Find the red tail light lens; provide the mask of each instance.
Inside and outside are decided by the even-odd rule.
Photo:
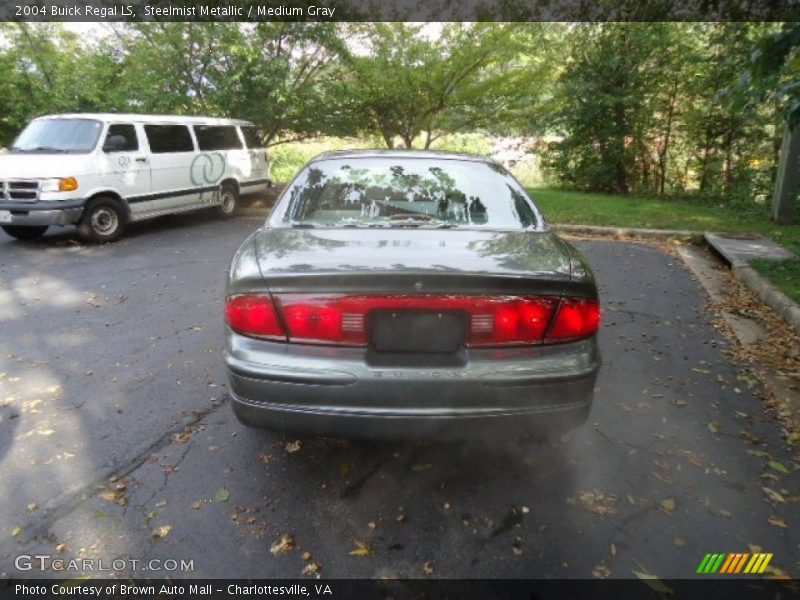
[[[598,330],[600,322],[600,311],[598,303],[593,300],[568,298],[563,300],[560,307],[554,323],[547,337],[547,341],[562,341],[586,337],[593,334]]]
[[[275,338],[285,341],[286,336],[280,324],[276,310],[270,294],[243,294],[239,295],[229,296],[226,300],[225,310],[227,323],[233,330],[244,335]]]
[[[229,297],[226,304],[227,320],[232,329],[243,334],[298,342],[366,346],[369,340],[368,325],[370,312],[376,310],[412,310],[462,311],[468,314],[469,322],[466,344],[471,347],[487,347],[503,345],[553,343],[586,337],[595,333],[599,325],[599,307],[596,301],[584,299],[562,299],[548,296],[401,295],[276,294],[274,304],[271,295],[241,295]],[[280,318],[287,329],[284,333]]]

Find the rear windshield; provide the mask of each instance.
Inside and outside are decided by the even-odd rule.
[[[39,119],[31,122],[22,132],[15,141],[11,148],[11,152],[20,153],[24,152],[87,153],[94,149],[102,129],[102,125],[99,121],[88,119]]]
[[[384,227],[522,229],[539,227],[540,221],[529,197],[512,176],[499,165],[467,160],[383,157],[367,158],[317,160],[304,169],[283,196],[286,207],[280,220],[283,224],[298,227]]]

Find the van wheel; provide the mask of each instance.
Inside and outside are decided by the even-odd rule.
[[[82,241],[93,243],[106,243],[113,242],[120,238],[127,223],[127,215],[124,205],[118,199],[103,196],[91,200],[87,205],[77,226],[78,235]]]
[[[47,230],[49,226],[25,226],[3,225],[2,229],[6,234],[19,240],[32,240],[40,238]]]
[[[222,218],[230,218],[236,215],[239,207],[239,195],[237,187],[233,183],[226,182],[221,185],[219,190],[220,198],[220,205],[216,208],[218,216]]]

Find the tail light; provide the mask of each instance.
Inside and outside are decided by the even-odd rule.
[[[600,322],[600,311],[598,303],[594,300],[567,298],[562,300],[556,317],[545,341],[563,341],[585,337],[593,334],[598,330]]]
[[[466,343],[469,347],[485,347],[505,345],[524,345],[560,342],[588,337],[598,330],[600,318],[599,306],[596,300],[545,296],[390,295],[300,294],[278,294],[273,297],[268,294],[244,294],[227,297],[226,316],[231,329],[244,335],[296,342],[364,346],[368,345],[368,316],[371,311],[415,309],[466,312],[470,319]]]
[[[244,294],[229,296],[226,300],[225,310],[226,314],[226,321],[233,330],[244,335],[263,337],[286,340],[285,334],[279,322],[276,310],[270,295],[266,294]]]

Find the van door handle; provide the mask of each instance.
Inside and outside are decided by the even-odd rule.
[[[137,162],[145,163],[147,162],[147,158],[145,157],[139,157],[135,158],[136,163]]]

